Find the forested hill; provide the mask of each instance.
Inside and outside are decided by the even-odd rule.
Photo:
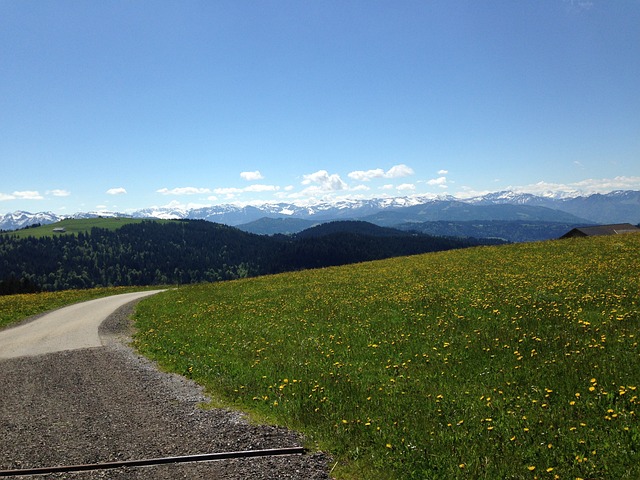
[[[87,233],[36,238],[32,237],[20,238],[10,235],[0,235],[0,294],[105,286],[179,284],[216,281],[302,269],[336,265],[478,245],[482,241],[472,240],[464,241],[398,232],[394,235],[371,231],[368,235],[362,225],[357,225],[358,234],[348,228],[337,229],[334,225],[326,235],[312,235],[308,238],[278,235],[271,237],[247,233],[235,228],[200,220],[163,223],[152,221],[124,225],[116,230],[93,228]]]
[[[310,227],[294,236],[299,239],[304,238],[311,238],[343,233],[348,233],[374,237],[393,237],[406,236],[408,232],[392,228],[379,226],[365,221],[349,220],[343,221],[333,221]]]

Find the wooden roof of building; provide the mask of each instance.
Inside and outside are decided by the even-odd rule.
[[[603,225],[574,228],[559,238],[566,238],[591,236],[614,235],[628,233],[640,232],[640,228],[628,223],[621,224]]]

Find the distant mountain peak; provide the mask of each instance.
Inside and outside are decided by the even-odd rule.
[[[16,211],[0,217],[0,230],[15,230],[38,224],[47,224],[56,222],[64,218],[51,212],[46,212],[32,213],[24,211]]]
[[[474,206],[511,205],[526,207],[541,207],[565,213],[575,217],[593,223],[640,223],[640,191],[614,191],[609,193],[581,196],[574,192],[560,192],[538,195],[506,190],[466,199],[457,198],[450,195],[423,195],[366,199],[343,199],[303,205],[283,202],[241,206],[229,204],[191,209],[178,208],[173,206],[145,208],[129,214],[105,211],[78,213],[71,216],[62,216],[47,212],[33,214],[19,210],[0,217],[0,230],[14,230],[38,223],[43,224],[53,223],[65,218],[116,217],[171,219],[202,219],[234,226],[246,224],[264,218],[281,218],[304,219],[320,222],[335,220],[357,220],[385,211],[401,211],[417,207],[424,214],[427,209],[443,205]],[[482,219],[491,214],[484,211]],[[419,216],[413,221],[421,221]]]

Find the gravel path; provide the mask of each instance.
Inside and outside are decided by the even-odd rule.
[[[0,361],[0,384],[3,388],[0,403],[0,470],[81,464],[210,453],[301,446],[299,434],[278,427],[249,424],[239,413],[225,410],[202,410],[197,405],[206,399],[198,386],[180,376],[160,373],[150,362],[134,353],[126,344],[133,302],[118,310],[101,327],[100,334],[105,346]],[[31,476],[40,479],[195,479],[329,479],[329,458],[321,453],[138,467],[124,467],[108,470]]]

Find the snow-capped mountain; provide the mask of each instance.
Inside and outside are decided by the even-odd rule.
[[[303,205],[288,203],[268,203],[253,206],[221,205],[187,210],[173,207],[159,207],[142,209],[127,215],[113,212],[97,212],[77,213],[71,218],[106,217],[120,216],[124,217],[174,219],[201,219],[233,226],[249,223],[266,217],[274,219],[285,218],[303,219],[324,222],[334,220],[371,218],[383,212],[388,218],[390,213],[399,213],[395,217],[412,222],[420,222],[433,219],[444,220],[494,219],[499,220],[537,220],[582,223],[640,223],[640,191],[615,191],[610,193],[581,196],[564,193],[556,195],[538,195],[508,191],[501,191],[473,198],[459,199],[449,196],[414,196],[372,199],[354,199]],[[35,224],[48,224],[67,218],[48,212],[33,214],[21,211],[0,216],[0,230],[13,230]],[[496,208],[496,206],[512,206],[508,208]]]
[[[502,191],[464,200],[468,203],[478,205],[496,205],[500,204],[519,205],[525,205],[550,208],[572,214],[578,217],[586,219],[594,223],[640,223],[640,191],[615,191],[605,194],[578,195],[565,192],[553,195],[535,195],[527,193],[518,193],[510,191]]]
[[[31,213],[23,211],[18,211],[1,216],[0,217],[0,230],[14,230],[27,227],[32,225],[41,224],[43,225],[53,223],[63,219],[63,217],[50,212]]]
[[[79,212],[72,215],[64,217],[65,218],[81,219],[96,218],[116,218],[127,217],[128,215],[116,212],[104,211],[95,211],[91,212]]]

